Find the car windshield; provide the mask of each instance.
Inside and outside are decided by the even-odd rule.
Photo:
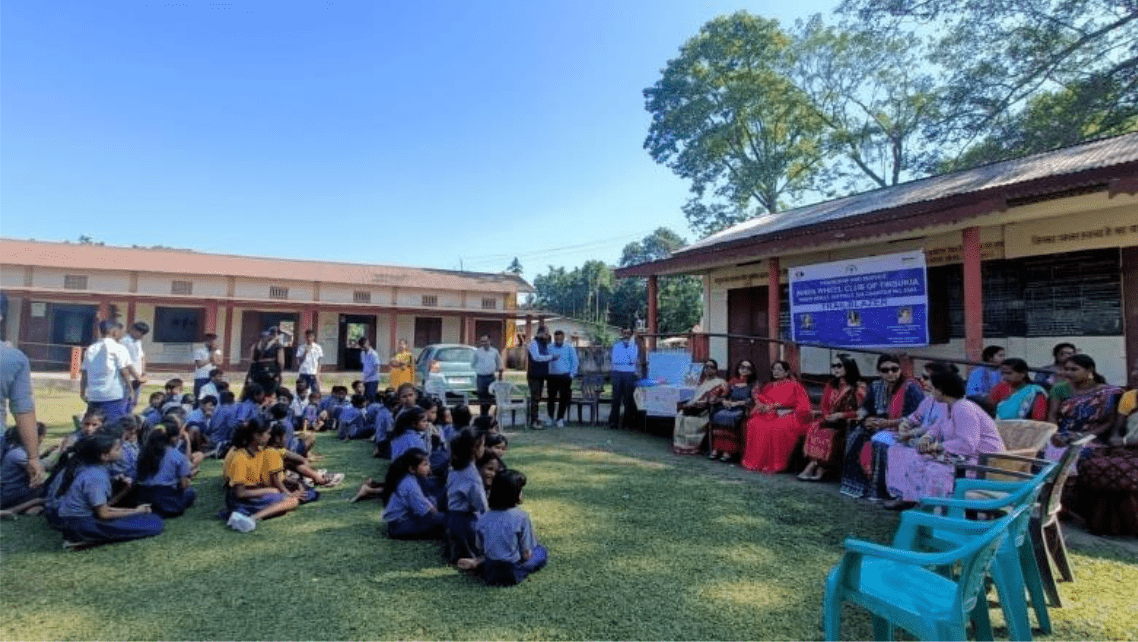
[[[437,361],[444,362],[462,362],[469,363],[473,355],[473,349],[462,347],[452,347],[440,349],[433,358]]]

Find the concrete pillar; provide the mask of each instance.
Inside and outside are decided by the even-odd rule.
[[[970,227],[962,230],[963,286],[965,346],[967,360],[980,361],[984,343],[983,330],[983,305],[981,259],[980,228]]]
[[[768,259],[768,303],[767,307],[768,321],[768,334],[771,339],[780,339],[780,264],[778,256],[773,256]],[[770,361],[773,362],[781,358],[781,352],[779,343],[772,342],[768,344]]]

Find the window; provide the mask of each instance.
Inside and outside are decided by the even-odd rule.
[[[281,286],[271,286],[269,290],[269,297],[273,299],[288,299],[289,295],[289,288]]]
[[[425,306],[438,307],[438,299],[437,295],[422,295],[421,302],[421,306]]]
[[[192,295],[193,285],[192,281],[177,280],[173,280],[171,286],[171,294],[178,295]]]
[[[415,317],[414,344],[415,348],[442,342],[442,318],[435,318]]]
[[[356,303],[371,303],[371,291],[354,291],[353,296],[353,301]]]
[[[86,290],[88,286],[88,277],[85,275],[65,275],[64,282],[64,289],[77,290]]]
[[[191,343],[201,340],[204,326],[205,309],[199,308],[156,307],[155,312],[153,332],[153,338],[155,342],[168,343]]]
[[[497,299],[489,297],[485,297],[487,298],[482,298],[482,302],[481,307],[485,310],[492,310],[497,308]]]

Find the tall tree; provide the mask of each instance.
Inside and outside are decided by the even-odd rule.
[[[705,23],[698,34],[681,47],[679,57],[669,61],[655,85],[644,90],[647,111],[653,116],[644,146],[653,159],[691,182],[693,197],[684,210],[693,230],[704,236],[753,215],[753,205],[766,212],[778,211],[784,198],[793,197],[809,188],[823,158],[818,136],[822,126],[806,95],[787,78],[791,40],[775,22],[741,12]]]
[[[697,278],[684,275],[674,276],[661,276],[658,280],[658,322],[660,333],[680,333],[689,331],[699,320],[702,314],[702,285]],[[630,243],[623,248],[620,265],[624,267],[666,258],[674,251],[686,245],[686,240],[668,228],[660,227],[640,241]],[[612,322],[616,325],[626,326],[634,324],[635,319],[647,319],[647,284],[644,278],[630,278],[621,280],[614,295]]]
[[[505,271],[512,274],[519,275],[524,271],[522,266],[518,258],[514,257],[510,264],[507,267]]]
[[[1070,101],[1099,111],[1097,130],[1104,133],[1124,132],[1138,110],[1138,3],[1131,0],[919,0],[844,0],[838,11],[856,18],[865,29],[895,33],[909,30],[929,34],[933,41],[930,61],[940,67],[944,76],[944,117],[928,126],[930,135],[961,149],[1009,126],[1028,107],[1031,99],[1046,92],[1071,92]]]
[[[934,76],[922,60],[923,45],[914,34],[877,34],[863,30],[826,26],[819,14],[795,27],[791,79],[809,98],[826,130],[822,138],[828,162],[817,189],[827,196],[836,196],[843,192],[890,186],[930,166],[934,156],[921,131],[922,126],[937,115],[940,107]]]

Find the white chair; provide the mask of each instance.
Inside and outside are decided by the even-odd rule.
[[[468,392],[455,389],[448,384],[444,376],[431,373],[424,384],[424,391],[428,394],[438,397],[445,404],[450,405],[453,397],[458,397],[463,405],[469,405]]]
[[[529,401],[528,394],[514,383],[505,381],[495,381],[490,386],[490,391],[495,400],[496,415],[501,426],[506,412],[510,412],[511,426],[516,425],[516,412],[522,411],[524,419],[524,428],[529,429],[529,415],[528,411]]]

